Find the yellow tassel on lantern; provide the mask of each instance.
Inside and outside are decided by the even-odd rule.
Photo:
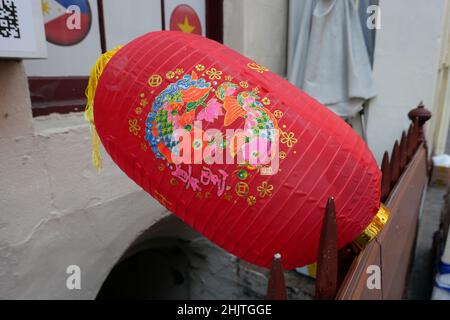
[[[105,53],[99,57],[94,66],[91,73],[86,91],[87,102],[86,107],[84,114],[85,120],[90,123],[91,134],[92,138],[92,162],[95,168],[99,171],[102,167],[102,162],[100,152],[100,139],[95,128],[94,113],[94,102],[95,94],[99,79],[103,71],[110,59],[123,47],[119,46],[112,50]]]

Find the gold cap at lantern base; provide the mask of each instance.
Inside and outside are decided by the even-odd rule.
[[[389,210],[385,205],[381,204],[379,209],[377,213],[370,224],[366,228],[351,244],[352,247],[358,251],[360,251],[364,249],[378,234],[387,222],[389,218],[390,214]]]

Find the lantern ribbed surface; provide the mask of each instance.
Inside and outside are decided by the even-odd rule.
[[[328,197],[335,197],[338,232],[338,246],[342,247],[357,237],[369,224],[379,208],[381,173],[374,158],[365,143],[351,127],[321,104],[284,79],[264,67],[223,45],[196,35],[162,31],[147,34],[126,45],[115,54],[106,66],[99,80],[94,102],[95,125],[103,145],[116,164],[134,181],[164,206],[206,237],[229,252],[249,262],[265,267],[270,267],[274,254],[281,253],[285,267],[290,270],[316,261],[322,222]],[[177,149],[171,136],[176,128],[192,128],[194,120],[202,120],[203,131],[213,128],[223,132],[227,129],[279,129],[279,171],[272,175],[262,175],[263,166],[250,166],[234,164],[197,164],[176,166],[168,158]],[[269,135],[265,138],[269,141],[275,137]]]

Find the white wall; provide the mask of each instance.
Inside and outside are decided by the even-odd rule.
[[[285,75],[286,69],[287,22],[288,0],[224,0],[224,44],[230,47],[281,75]]]
[[[433,104],[433,98],[437,72],[442,29],[445,0],[424,1],[420,0],[380,0],[381,16],[381,30],[377,30],[374,69],[374,76],[377,89],[377,97],[370,102],[368,120],[368,143],[379,163],[385,150],[391,151],[395,139],[400,139],[402,130],[407,129],[411,122],[407,117],[408,112],[417,106],[421,99],[431,111]]]
[[[138,37],[149,32],[154,31],[161,30],[162,23],[161,20],[161,1],[133,0],[133,6],[128,2],[121,0],[109,0],[104,2],[105,31],[107,48],[109,50],[113,49],[118,46],[124,45]]]

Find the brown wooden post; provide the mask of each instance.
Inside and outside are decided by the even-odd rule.
[[[221,43],[223,43],[223,0],[205,0],[206,22],[206,36],[209,38]]]
[[[416,152],[420,144],[419,139],[419,122],[418,118],[414,118],[413,123],[413,130],[414,148],[414,153]]]
[[[381,194],[381,202],[383,202],[384,203],[387,199],[389,195],[391,188],[391,175],[389,159],[389,155],[387,151],[386,150],[383,156],[381,168],[382,173]]]
[[[400,171],[402,174],[407,164],[407,141],[405,131],[403,131],[400,143]]]
[[[412,123],[409,127],[407,135],[407,150],[408,162],[411,160],[414,153],[414,130],[413,125]]]
[[[104,9],[103,0],[97,0],[97,7],[98,17],[99,27],[100,45],[102,54],[107,52],[106,34],[105,30],[105,26]]]
[[[399,145],[397,140],[396,139],[392,152],[390,162],[391,183],[391,191],[397,182],[400,176],[400,150]]]
[[[428,156],[429,155],[427,141],[426,142],[425,131],[424,126],[427,121],[431,119],[432,114],[429,110],[425,108],[423,102],[420,102],[417,108],[410,111],[408,115],[409,119],[414,122],[414,126],[417,131],[417,140],[418,138],[417,144],[419,145],[423,143],[426,151],[427,161],[427,167],[428,175],[431,176],[432,163]]]
[[[418,143],[426,143],[425,138],[424,124],[430,119],[432,115],[430,111],[426,109],[422,101],[420,103],[417,108],[414,109],[409,112],[408,116],[410,120],[414,122],[417,118],[418,127],[417,125],[418,135]]]
[[[287,300],[287,293],[284,275],[284,270],[282,262],[281,255],[276,253],[272,262],[272,267],[270,272],[267,293],[267,299],[272,300]]]
[[[337,292],[338,272],[338,257],[337,234],[337,226],[334,200],[333,198],[329,198],[326,208],[324,218],[322,224],[318,255],[317,270],[316,287],[315,298],[322,300],[331,300],[335,298]]]

